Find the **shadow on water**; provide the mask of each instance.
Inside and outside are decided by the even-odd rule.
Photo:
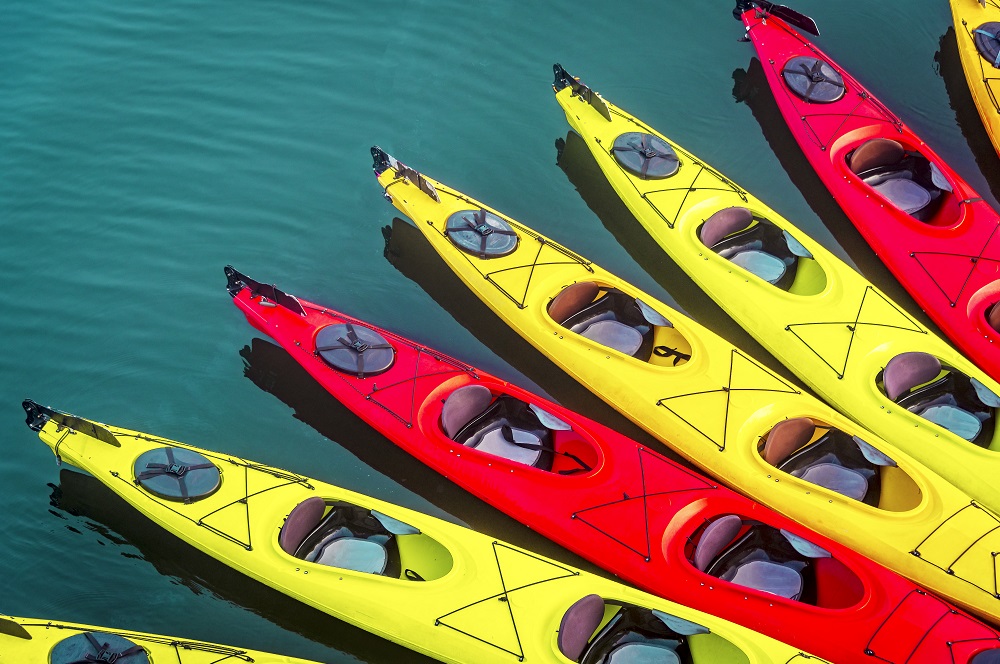
[[[706,294],[663,250],[649,235],[616,193],[582,138],[571,130],[565,140],[557,139],[558,164],[584,201],[606,228],[644,271],[669,293],[685,312],[698,312],[695,320],[786,378],[798,382],[790,372]]]
[[[734,86],[733,95],[737,102],[746,104],[760,125],[765,138],[792,182],[799,189],[807,203],[858,267],[862,274],[908,312],[915,315],[919,321],[933,330],[937,328],[900,284],[859,233],[814,170],[788,127],[769,87],[763,67],[757,58],[752,58],[747,70],[738,69],[733,72]]]
[[[957,34],[954,27],[949,27],[940,40],[939,50],[935,55],[938,74],[942,77],[951,107],[955,113],[956,121],[972,152],[977,165],[988,183],[995,199],[1000,200],[1000,161],[976,107],[963,70],[958,49]]]
[[[60,472],[60,485],[52,486],[51,505],[88,522],[85,526],[118,547],[127,544],[139,551],[139,555],[161,574],[173,579],[196,594],[208,592],[224,600],[239,605],[286,630],[345,653],[365,662],[378,663],[399,662],[432,663],[430,659],[320,612],[242,574],[173,536],[165,536],[165,531],[147,518],[94,477],[65,469]],[[120,555],[135,556],[123,551]]]
[[[586,415],[690,467],[685,461],[574,380],[509,327],[468,289],[460,281],[417,229],[403,219],[394,218],[392,226],[383,228],[386,239],[385,258],[405,276],[418,284],[461,325],[478,339],[484,340],[494,352],[548,392],[557,401],[566,407]]]
[[[256,337],[240,352],[245,364],[245,376],[261,389],[273,395],[293,409],[295,418],[309,425],[322,435],[336,442],[362,462],[467,524],[472,528],[561,561],[603,575],[608,575],[594,566],[482,501],[420,462],[379,433],[332,396],[297,362],[280,346]]]

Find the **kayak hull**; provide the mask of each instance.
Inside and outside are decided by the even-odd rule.
[[[221,562],[250,577],[319,610],[442,662],[567,662],[557,649],[556,636],[562,615],[579,599],[594,592],[609,602],[633,604],[663,611],[707,627],[715,637],[700,641],[709,659],[741,651],[750,662],[783,662],[801,656],[799,650],[710,616],[558,563],[459,526],[295,473],[139,432],[67,416],[35,418],[33,426],[58,457],[88,471],[153,522]],[[282,527],[294,508],[318,496],[328,505],[348,504],[419,532],[406,531],[396,540],[402,569],[399,578],[312,563],[286,553],[280,542]],[[220,481],[214,492],[187,502],[164,499],[145,488],[134,468],[140,457],[166,447],[201,455],[219,470]],[[26,401],[28,413],[54,411]]]

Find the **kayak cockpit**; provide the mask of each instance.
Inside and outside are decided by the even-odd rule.
[[[921,352],[906,352],[893,357],[876,379],[878,389],[894,402],[925,419],[980,447],[990,448],[994,441],[996,410],[1000,405],[1000,397],[981,382],[940,361],[937,357]]]
[[[862,143],[846,154],[846,163],[850,171],[866,185],[896,208],[922,222],[936,226],[951,226],[958,221],[961,210],[950,183],[936,163],[927,158],[917,149],[910,148],[896,140],[884,138],[873,138]]]
[[[443,546],[414,527],[379,512],[342,501],[328,501],[314,495],[298,505],[288,515],[278,537],[279,547],[290,555],[307,562],[358,572],[414,581],[429,581],[443,576],[451,569],[453,562],[450,554]]]
[[[588,281],[575,283],[566,287],[553,298],[548,306],[548,314],[557,323],[599,345],[646,362],[664,366],[677,366],[686,363],[691,357],[691,345],[665,317],[640,299],[619,289]]]
[[[834,427],[802,417],[784,420],[773,427],[760,441],[759,451],[765,461],[780,470],[809,483],[820,486],[871,506],[890,511],[907,511],[919,505],[921,498],[919,488],[909,475],[899,468],[895,461],[862,439]]]
[[[597,466],[598,456],[593,446],[568,424],[540,407],[507,394],[494,395],[485,385],[471,384],[455,390],[444,400],[440,422],[444,434],[450,439],[481,452],[558,474],[575,474],[588,472]]]
[[[647,662],[661,664],[695,664],[726,661],[735,664],[749,664],[747,656],[730,642],[714,634],[706,627],[662,611],[605,599],[592,593],[580,599],[567,610],[560,623],[557,642],[560,652],[571,661],[583,664],[638,664]]]
[[[691,537],[687,549],[689,560],[698,570],[732,584],[795,601],[830,609],[845,608],[859,603],[863,596],[863,584],[853,572],[824,549],[792,533],[733,514],[718,517],[701,526]]]
[[[715,212],[698,228],[698,237],[706,247],[732,263],[780,289],[799,295],[813,295],[821,292],[826,286],[826,274],[812,255],[791,233],[778,227],[774,223],[744,207],[730,207]]]

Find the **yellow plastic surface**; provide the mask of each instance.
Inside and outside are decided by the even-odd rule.
[[[631,603],[663,611],[710,628],[711,634],[691,637],[691,644],[721,652],[727,647],[714,642],[724,639],[743,651],[751,663],[798,661],[798,650],[731,623],[542,557],[458,525],[280,469],[129,430],[106,426],[120,444],[119,448],[79,431],[61,427],[50,419],[38,435],[64,461],[95,476],[152,521],[211,556],[254,579],[326,613],[443,662],[477,664],[525,662],[565,663],[569,661],[557,649],[557,633],[563,613],[581,597],[595,592],[609,602]],[[359,572],[307,562],[285,553],[278,540],[282,523],[296,505],[313,496],[344,502],[379,512],[418,529],[420,534],[398,535],[402,567],[430,580],[416,581]],[[165,446],[178,446],[203,454],[222,471],[221,487],[212,495],[187,504],[154,497],[134,481],[133,463],[144,451]]]

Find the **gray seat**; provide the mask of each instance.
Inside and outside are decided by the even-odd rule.
[[[372,574],[381,574],[385,571],[388,561],[388,553],[384,545],[370,539],[361,539],[342,535],[336,532],[330,534],[311,551],[304,559],[308,562],[313,562],[333,567]]]
[[[731,581],[735,584],[751,588],[790,599],[797,600],[801,595],[803,587],[803,579],[799,572],[786,566],[763,560],[752,560],[738,567]]]
[[[828,463],[819,463],[808,468],[804,471],[793,471],[792,475],[798,476],[805,481],[821,486],[853,499],[860,501],[864,498],[868,491],[868,482],[865,477],[856,471],[836,464]]]
[[[971,441],[977,437],[982,429],[982,423],[977,417],[965,410],[956,406],[948,404],[940,404],[927,407],[919,413],[924,418],[950,431],[963,439]]]
[[[908,214],[914,214],[928,206],[934,197],[931,192],[913,180],[913,174],[905,166],[906,149],[898,141],[882,138],[875,138],[867,141],[854,150],[847,162],[852,171],[862,177],[864,181],[895,207]]]
[[[738,253],[730,261],[766,281],[773,284],[780,280],[785,273],[787,268],[782,260],[766,252],[755,250],[751,250]]]
[[[466,445],[487,453],[507,459],[515,462],[533,466],[538,462],[542,452],[542,440],[532,433],[511,427],[510,431],[514,442],[507,441],[501,426],[499,425],[472,438]],[[531,449],[514,444],[515,442],[527,445],[538,446],[539,449]]]
[[[635,642],[622,644],[613,649],[604,660],[607,664],[680,664],[681,660],[674,649],[662,644]]]
[[[598,320],[588,321],[573,326],[572,331],[576,332],[598,344],[614,349],[626,355],[632,355],[638,351],[643,341],[642,334],[634,328],[618,321],[598,318]]]
[[[542,455],[543,440],[533,432],[510,426],[503,420],[489,424],[462,442],[466,446],[519,463],[535,466]],[[452,392],[445,401],[442,410],[442,427],[446,435],[453,439],[470,423],[476,418],[486,412],[493,402],[493,396],[489,389],[482,385],[472,384],[460,388]]]
[[[911,179],[901,177],[882,181],[882,183],[872,186],[878,193],[899,209],[908,214],[912,214],[926,207],[932,199],[931,193]]]

